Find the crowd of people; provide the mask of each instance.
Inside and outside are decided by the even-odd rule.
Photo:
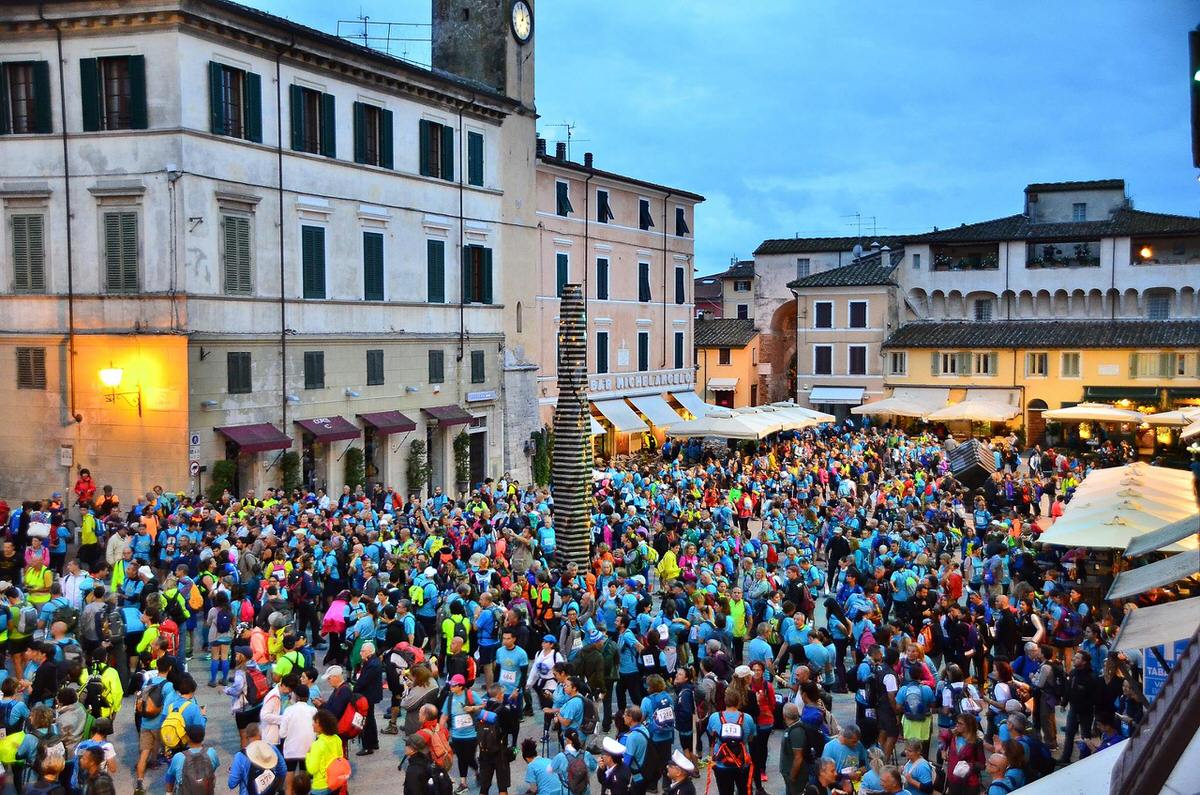
[[[977,489],[954,480],[940,440],[884,427],[858,427],[830,425],[726,450],[668,444],[653,459],[595,470],[590,559],[567,562],[559,553],[551,491],[508,478],[489,479],[456,499],[437,488],[425,499],[380,486],[329,495],[318,489],[194,497],[157,488],[129,505],[82,470],[72,500],[29,501],[0,517],[8,531],[0,555],[0,628],[6,665],[0,683],[0,763],[12,792],[109,794],[119,776],[132,776],[136,792],[211,793],[219,780],[243,795],[330,795],[349,791],[354,764],[399,764],[405,795],[529,792],[538,795],[693,793],[715,786],[721,795],[930,792],[1000,795],[1125,738],[1144,711],[1138,656],[1107,651],[1126,605],[1106,603],[1084,582],[1076,558],[1035,539],[1062,509],[1089,465],[1060,450],[1020,455],[1014,439],[995,444],[997,472]],[[205,739],[209,720],[237,726],[238,748],[216,748]],[[212,715],[195,700],[205,686],[228,697],[228,713]],[[137,748],[133,770],[119,770],[117,746]],[[385,762],[381,739],[394,734],[397,758]],[[114,731],[122,710],[133,710],[132,731]],[[512,781],[518,753],[524,762],[524,787]]]

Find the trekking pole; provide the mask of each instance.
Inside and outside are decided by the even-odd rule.
[[[708,770],[706,778],[706,782],[704,791],[704,795],[709,795],[710,786],[711,786],[714,764],[710,763],[708,766]]]

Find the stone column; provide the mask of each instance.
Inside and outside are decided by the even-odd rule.
[[[558,351],[558,398],[554,416],[554,446],[552,456],[551,488],[554,500],[554,519],[559,563],[574,562],[585,568],[589,561],[591,538],[591,461],[590,412],[587,396],[587,343],[585,303],[580,284],[569,284],[564,286],[559,308]]]

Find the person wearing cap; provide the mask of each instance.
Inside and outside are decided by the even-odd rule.
[[[696,795],[693,779],[696,773],[696,765],[677,748],[671,755],[666,767],[666,777],[668,784],[664,795]]]
[[[475,717],[484,707],[467,685],[465,677],[460,674],[450,676],[449,683],[450,691],[442,703],[440,722],[443,728],[450,732],[450,742],[458,763],[459,783],[458,792],[467,792],[467,774],[470,768],[477,768],[476,756],[477,732],[475,726]]]
[[[536,695],[539,706],[543,711],[552,707],[553,694],[558,686],[554,676],[555,666],[566,661],[555,646],[555,636],[547,634],[542,637],[541,648],[528,666],[526,688]],[[515,645],[515,637],[510,630],[505,630],[505,638],[512,637]],[[549,720],[546,721],[545,730],[549,730]]]
[[[597,777],[601,787],[601,795],[628,795],[633,791],[632,772],[626,760],[627,754],[626,746],[611,737],[604,737],[601,746],[603,753],[598,760]]]

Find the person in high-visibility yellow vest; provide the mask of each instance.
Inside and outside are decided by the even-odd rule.
[[[463,639],[462,652],[470,654],[470,640],[471,624],[470,619],[466,617],[462,601],[458,600],[450,604],[450,616],[443,620],[441,628],[444,641],[443,649],[449,649],[453,638],[458,637]]]
[[[46,566],[42,558],[34,557],[26,569],[23,575],[24,590],[31,605],[40,609],[51,597],[50,591],[54,576],[54,572]]]

